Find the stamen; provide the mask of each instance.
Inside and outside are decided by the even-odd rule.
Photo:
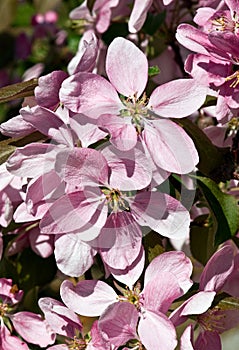
[[[233,80],[231,84],[230,83],[230,87],[235,88],[236,88],[239,83],[239,71],[236,71],[235,73],[225,78],[225,81],[228,81]]]

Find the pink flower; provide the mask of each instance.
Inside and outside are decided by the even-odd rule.
[[[158,167],[170,172],[187,173],[193,170],[198,161],[198,155],[192,141],[182,128],[167,118],[181,118],[189,115],[197,110],[203,104],[206,94],[206,89],[191,79],[181,79],[164,84],[155,89],[147,102],[145,95],[140,99],[146,85],[148,76],[148,64],[145,56],[131,41],[118,37],[109,46],[106,59],[106,69],[110,82],[96,74],[88,73],[76,74],[65,80],[60,90],[60,101],[73,112],[80,112],[97,121],[98,125],[111,134],[111,143],[120,150],[126,151],[134,148],[138,140],[142,143]],[[128,98],[120,100],[117,91]],[[158,148],[161,152],[154,152]]]
[[[199,286],[199,292],[195,294],[187,300],[169,316],[174,325],[178,325],[186,321],[192,315],[197,315],[197,323],[200,327],[200,333],[195,344],[195,349],[198,350],[210,349],[215,350],[220,350],[221,348],[220,334],[225,331],[236,326],[239,321],[239,311],[236,309],[224,309],[217,306],[210,308],[217,293],[221,291],[232,272],[234,266],[233,255],[233,251],[232,247],[228,245],[218,250],[210,259],[206,265],[201,276]],[[194,349],[189,343],[193,344],[193,340],[189,341],[190,335],[189,328],[184,335],[182,341],[183,345],[182,349]]]
[[[190,277],[192,270],[192,266],[190,261],[182,252],[170,252],[162,254],[153,260],[147,268],[145,273],[144,282],[144,288],[141,293],[139,283],[133,289],[126,289],[118,288],[124,295],[117,295],[115,291],[105,283],[101,281],[87,280],[81,281],[75,286],[69,281],[64,281],[61,286],[61,296],[63,301],[69,308],[82,315],[91,316],[100,316],[99,323],[99,328],[102,333],[103,337],[111,342],[116,346],[122,345],[127,341],[133,338],[139,338],[146,348],[153,349],[174,349],[177,343],[175,331],[172,324],[165,315],[172,301],[183,295],[189,289],[192,284]],[[154,337],[147,331],[150,329],[154,330]],[[139,323],[137,328],[138,319]]]
[[[15,309],[15,305],[20,301],[23,295],[23,291],[18,289],[16,285],[12,285],[12,280],[3,278],[0,278],[0,308],[1,312],[0,314],[1,330],[0,341],[1,349],[6,350],[24,349],[28,349],[27,345],[18,338],[11,335],[9,330],[7,327],[11,326],[11,330],[13,329],[27,342],[38,345],[41,347],[45,347],[50,344],[53,344],[55,340],[55,336],[47,323],[42,319],[40,315],[37,315],[30,312],[24,312],[12,313]],[[3,323],[6,322],[6,325]]]

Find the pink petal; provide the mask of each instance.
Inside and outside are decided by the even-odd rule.
[[[176,327],[177,326],[181,324],[187,320],[189,315],[198,315],[202,314],[208,310],[211,305],[216,294],[216,292],[198,292],[198,293],[194,295],[187,300],[175,310],[171,313],[170,318],[170,319]]]
[[[27,342],[38,345],[41,347],[46,347],[46,346],[55,342],[55,335],[46,321],[43,320],[40,315],[34,314],[30,312],[19,312],[11,316],[11,320],[15,329]]]
[[[130,97],[134,97],[139,98],[145,89],[148,78],[148,64],[147,59],[143,52],[135,45],[131,42],[121,37],[118,37],[113,40],[109,46],[107,53],[106,60],[106,71],[110,81],[118,92],[125,96]]]
[[[108,184],[109,168],[107,162],[105,158],[100,151],[94,149],[84,148],[74,148],[72,151],[59,153],[56,162],[56,167],[57,171],[61,173],[61,177],[67,182],[73,185],[77,186],[82,185],[87,186],[88,184],[96,186],[99,184]]]
[[[127,302],[120,303],[118,302],[109,306],[104,312],[101,316],[98,323],[100,330],[104,338],[117,347],[124,344],[128,341],[132,339],[137,338],[136,329],[137,324],[138,320],[138,312],[135,307],[131,304]]]
[[[38,226],[36,227],[31,228],[33,229],[28,230],[29,236],[29,242],[32,250],[38,255],[44,258],[46,258],[53,254],[54,246],[54,237],[51,235],[47,235],[41,234]]]
[[[43,134],[48,136],[60,144],[63,144],[69,147],[73,147],[74,143],[72,133],[70,129],[63,122],[58,116],[57,114],[52,111],[48,109],[43,107],[38,106],[33,109],[29,111],[21,110],[24,120],[28,122],[33,125],[33,127],[39,131]]]
[[[158,271],[157,278],[152,279],[146,284],[143,291],[142,290],[144,308],[158,314],[162,312],[162,313],[166,313],[173,301],[182,295],[182,291],[173,273],[162,271]]]
[[[148,11],[153,1],[154,0],[145,0],[143,1],[139,0],[135,0],[133,9],[130,16],[128,24],[130,33],[135,33],[139,31],[142,27],[145,21],[147,14]]]
[[[234,267],[234,263],[233,250],[231,246],[228,245],[223,247],[214,254],[207,263],[204,269],[200,279],[200,290],[211,291],[220,291],[224,284],[227,278],[231,273]]]
[[[136,146],[137,140],[137,134],[135,128],[131,123],[131,117],[129,118],[124,117],[123,119],[114,115],[104,114],[98,119],[97,123],[103,130],[107,130],[110,134],[110,142],[118,149],[122,151],[126,151],[130,150]]]
[[[188,135],[180,126],[170,120],[159,119],[150,122],[150,125],[146,124],[143,133],[143,138],[149,153],[152,159],[158,167],[170,172],[174,172],[180,174],[185,174],[194,170],[199,161],[198,153],[191,138]],[[155,150],[160,150],[160,152],[156,152]],[[184,157],[186,153],[188,157]]]
[[[69,276],[76,277],[82,276],[94,263],[94,256],[96,255],[96,251],[87,244],[80,239],[80,234],[66,234],[59,237],[55,242],[55,255],[56,263],[60,271]]]
[[[98,54],[98,42],[97,38],[93,32],[85,32],[81,38],[78,50],[76,54],[69,63],[67,68],[70,75],[80,72],[83,72],[92,71],[96,63],[96,59]]]
[[[184,331],[181,337],[180,342],[180,350],[194,350],[193,343],[192,345],[193,337],[193,329],[192,325],[189,325]]]
[[[111,146],[103,148],[102,154],[104,155],[111,170],[110,181],[110,185],[114,188],[118,188],[122,191],[129,191],[138,190],[142,189],[146,187],[150,184],[152,178],[152,174],[148,160],[143,152],[136,148],[125,152],[120,151]]]
[[[89,223],[94,214],[97,210],[101,211],[101,209],[105,204],[100,202],[100,198],[98,193],[96,194],[92,192],[86,191],[79,191],[63,196],[58,199],[51,205],[49,209],[43,217],[40,223],[40,228],[42,233],[49,234],[54,234],[67,233],[79,230]],[[105,215],[102,217],[101,226],[97,228],[100,229],[104,224],[107,214],[104,210]]]
[[[0,127],[0,131],[3,135],[11,137],[23,137],[32,133],[35,131],[35,128],[29,123],[23,119],[22,115],[17,115],[19,116],[14,117],[3,123],[1,123]]]
[[[23,342],[20,338],[11,335],[7,327],[6,327],[1,318],[1,326],[0,331],[1,329],[0,344],[1,350],[17,350],[15,349],[24,350],[29,350],[29,348],[25,342]]]
[[[60,302],[48,297],[39,299],[38,303],[40,307],[44,314],[46,320],[51,327],[54,332],[58,334],[72,338],[76,335],[76,330],[81,331],[82,327],[81,323],[77,315],[71,310],[66,307]]]
[[[222,348],[221,340],[219,334],[216,332],[208,331],[204,331],[200,333],[195,343],[195,350],[221,350]]]
[[[4,278],[0,278],[0,298],[2,301],[4,303],[12,305],[13,304],[19,303],[23,296],[23,290],[18,290],[15,292],[13,288],[13,281],[10,279]]]
[[[93,124],[92,123],[92,119],[89,118],[82,114],[75,114],[74,116],[70,118],[70,125],[71,129],[73,129],[77,136],[83,148],[95,143],[96,142],[106,137],[107,133],[99,129],[97,125]]]
[[[60,291],[61,297],[63,301],[68,308],[81,315],[92,317],[95,316],[100,316],[108,306],[117,301],[117,295],[113,289],[108,285],[106,283],[99,280],[86,280],[80,281],[74,286],[70,281],[66,280],[62,283]]]
[[[56,145],[50,144],[32,143],[22,148],[18,148],[9,158],[7,162],[7,169],[13,174],[17,176],[26,177],[31,177],[29,178],[37,177],[43,174],[48,172],[53,169],[57,152],[60,150]]]
[[[192,272],[192,264],[190,260],[183,252],[172,251],[170,252],[166,252],[160,255],[153,259],[147,268],[145,272],[144,282],[145,286],[151,280],[157,278],[157,274],[159,270],[172,273],[175,275],[177,281],[185,294],[192,285],[192,281],[190,279]]]
[[[130,205],[131,211],[136,221],[142,226],[148,226],[160,234],[166,237],[173,238],[184,238],[188,235],[189,229],[190,219],[188,211],[182,206],[180,202],[165,194],[159,192],[145,191],[137,194],[134,200],[130,200]]]
[[[82,73],[80,72],[68,78],[64,81],[60,90],[60,99],[63,104],[69,109],[74,112],[78,113],[82,113],[91,118],[97,119],[101,115],[107,113],[113,114],[117,114],[120,109],[122,109],[122,104],[114,87],[104,78],[98,75],[91,73]]]
[[[119,269],[123,270],[129,266],[135,261],[139,254],[141,247],[142,234],[140,229],[138,225],[132,217],[131,213],[122,211],[124,212],[120,212],[112,213],[108,218],[105,225],[102,230],[97,240],[97,245],[100,249],[100,253],[105,263],[111,267],[115,269]]]
[[[132,264],[127,267],[123,270],[118,269],[114,269],[109,266],[108,267],[109,270],[115,279],[128,286],[132,289],[134,284],[137,282],[143,271],[145,262],[145,254],[143,246],[142,246],[138,256]]]
[[[152,350],[174,350],[177,344],[176,333],[175,329],[173,325],[169,319],[163,314],[159,315],[147,310],[145,310],[142,315],[139,322],[138,329],[138,333],[141,341],[146,348]]]
[[[193,113],[202,106],[205,100],[207,92],[207,88],[201,85],[193,79],[180,79],[168,82],[156,88],[151,95],[148,104],[151,109],[158,115],[163,117],[167,117],[180,118],[188,116]]]
[[[38,85],[35,89],[35,95],[37,103],[38,104],[45,107],[53,109],[55,107],[59,104],[59,90],[63,81],[68,77],[67,73],[62,71],[54,71],[52,72],[39,78],[38,81]]]

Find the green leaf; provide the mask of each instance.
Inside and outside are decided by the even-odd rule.
[[[194,220],[191,224],[190,231],[190,249],[194,258],[198,261],[205,265],[215,251],[214,241],[215,235],[214,229],[213,225],[209,223],[208,219],[208,215],[201,215]]]
[[[39,142],[43,141],[47,139],[48,138],[37,131],[33,133],[24,137],[15,138],[11,138],[6,140],[0,141],[0,164],[4,163],[16,149],[18,147],[22,147],[30,143],[35,142]]]
[[[128,34],[128,27],[127,23],[120,23],[114,22],[116,23],[112,23],[106,32],[102,34],[102,38],[104,42],[108,45],[113,41],[113,39],[119,36],[126,37]]]
[[[10,85],[0,88],[0,103],[2,103],[10,101],[16,99],[34,95],[34,90],[35,88],[38,84],[38,79],[35,78],[28,81],[18,83]]]
[[[148,75],[150,76],[154,76],[160,73],[160,70],[158,66],[156,65],[154,66],[152,66],[148,68]]]
[[[29,248],[25,248],[22,253],[20,253],[16,263],[17,267],[18,274],[19,288],[28,291],[35,286],[43,286],[51,281],[54,277],[57,269],[56,267],[54,254],[47,258],[43,258],[37,255]]]
[[[164,12],[157,14],[148,13],[147,16],[146,20],[144,24],[143,29],[146,33],[152,36],[153,36],[165,20],[166,16],[166,11],[162,11]]]
[[[235,235],[238,230],[239,226],[239,210],[238,206],[237,201],[234,197],[228,194],[222,192],[216,183],[210,179],[205,177],[199,176],[191,176],[197,179],[198,185],[205,197],[207,201],[213,216],[215,231],[215,239],[214,244],[218,245],[223,242]]]
[[[234,163],[232,155],[229,148],[221,148],[213,145],[211,141],[201,129],[187,118],[179,119],[174,119],[174,121],[185,129],[185,130],[192,139],[199,154],[199,162],[197,166],[200,172],[209,177],[216,182],[224,182],[232,178],[232,174],[234,170]]]

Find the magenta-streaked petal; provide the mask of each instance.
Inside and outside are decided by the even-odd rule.
[[[35,89],[35,96],[37,103],[38,104],[45,107],[53,109],[55,107],[59,104],[59,90],[63,81],[68,77],[67,73],[63,71],[54,71],[52,72],[39,78],[38,81],[38,85]]]
[[[128,24],[129,32],[131,33],[135,33],[139,31],[142,27],[145,21],[147,14],[148,11],[153,1],[154,0],[143,0],[145,1],[139,0],[135,0],[133,9],[130,16]]]
[[[166,313],[173,301],[182,295],[182,291],[178,282],[174,274],[168,271],[161,271],[159,270],[156,278],[149,281],[145,286],[142,292],[143,298],[143,302],[144,308],[153,312],[157,313]]]
[[[208,39],[208,35],[201,30],[189,24],[180,24],[177,28],[176,34],[176,38],[180,44],[192,51],[206,55],[208,55],[209,54],[207,50],[208,46],[212,47],[212,43],[210,46],[210,43]]]
[[[192,271],[192,264],[190,260],[183,252],[175,251],[169,251],[171,252],[166,252],[160,255],[153,259],[147,268],[145,272],[144,282],[145,286],[151,280],[157,278],[158,271],[162,271],[169,272],[174,274],[181,288],[185,294],[192,285],[192,282],[190,278]]]
[[[97,239],[96,245],[100,248],[100,253],[102,258],[106,264],[115,269],[119,269],[123,270],[129,266],[135,261],[139,254],[141,248],[142,234],[139,226],[136,222],[132,216],[130,212],[119,212],[113,213],[108,217],[106,223]]]
[[[143,271],[145,262],[145,254],[143,246],[142,246],[139,254],[135,261],[129,266],[125,268],[127,269],[122,270],[118,269],[114,269],[109,266],[107,266],[109,270],[115,279],[126,285],[131,289],[132,289],[134,284],[137,282]]]
[[[100,151],[94,149],[86,148],[75,148],[68,152],[63,152],[59,153],[56,159],[56,170],[66,182],[76,186],[83,185],[84,187],[91,184],[95,186],[99,184],[108,184],[109,170],[108,166],[107,161]]]
[[[60,90],[60,99],[63,104],[69,109],[74,112],[78,113],[82,113],[91,118],[97,119],[101,115],[107,113],[114,114],[112,115],[118,114],[118,112],[123,106],[113,85],[109,83],[106,79],[98,75],[91,73],[81,73],[81,72],[71,76],[64,81]]]
[[[224,284],[227,278],[233,270],[234,265],[234,261],[233,250],[231,246],[227,245],[218,250],[210,259],[207,263],[202,273],[200,280],[200,290],[211,291],[220,291]]]
[[[175,329],[172,323],[165,315],[161,313],[160,315],[147,310],[145,310],[142,315],[139,322],[138,329],[138,333],[141,341],[146,348],[152,350],[174,350],[177,344],[176,333]]]
[[[30,343],[38,345],[41,347],[46,347],[46,346],[55,342],[55,335],[50,327],[46,321],[42,319],[40,315],[25,311],[19,312],[15,314],[11,315],[11,320],[16,331],[25,340]]]
[[[138,190],[142,189],[146,187],[150,184],[152,177],[152,172],[150,167],[150,163],[143,152],[136,148],[133,149],[126,152],[122,152],[111,146],[103,148],[102,154],[104,155],[111,170],[110,181],[109,180],[110,185],[114,188],[118,188],[122,191],[129,191]]]
[[[17,350],[15,349],[24,350],[29,350],[29,349],[28,345],[19,338],[16,336],[12,336],[10,333],[10,332],[1,319],[1,327],[0,329],[1,333],[0,342],[0,346],[2,350]]]
[[[188,234],[190,221],[189,212],[182,206],[180,202],[173,198],[165,194],[159,192],[145,191],[146,192],[141,192],[136,195],[134,201],[130,199],[130,205],[131,211],[136,221],[142,226],[148,226],[160,234],[166,237],[173,238],[185,238]]]
[[[229,54],[233,57],[238,57],[239,55],[239,51],[238,47],[239,43],[239,38],[233,33],[229,31],[224,32],[226,33],[222,33],[219,31],[214,31],[210,33],[209,33],[208,37],[211,43],[218,49],[223,52],[225,52]]]
[[[124,344],[128,341],[132,339],[137,338],[136,329],[137,324],[138,320],[138,312],[135,307],[131,304],[127,302],[120,303],[118,302],[109,306],[104,312],[101,316],[98,322],[99,329],[102,334],[102,336],[112,344],[118,347]]]
[[[80,240],[80,234],[66,234],[56,239],[55,244],[55,250],[54,254],[55,254],[56,263],[60,271],[69,276],[76,277],[82,276],[94,263],[94,256],[98,253],[87,244]]]
[[[168,118],[172,117],[175,118],[180,118],[188,116],[194,112],[201,107],[205,100],[207,93],[207,88],[199,84],[197,80],[191,79],[180,79],[168,82],[156,88],[151,95],[148,103],[149,107],[153,110],[153,112],[160,116]]]
[[[180,350],[194,350],[193,343],[193,329],[192,325],[189,325],[184,331],[181,337],[180,342]]]
[[[35,108],[27,112],[26,109],[21,109],[20,111],[25,121],[29,122],[32,126],[43,134],[48,136],[58,143],[65,145],[69,147],[74,147],[74,142],[72,132],[56,113],[46,108],[40,106],[36,106]]]
[[[203,331],[202,333],[201,331],[195,342],[195,350],[222,350],[222,346],[220,337],[218,333],[217,332],[209,331]]]
[[[94,316],[100,316],[108,306],[117,301],[117,295],[111,286],[99,280],[86,280],[80,281],[74,286],[70,281],[66,280],[62,284],[60,289],[61,297],[63,301],[68,308],[81,315],[93,317]]]
[[[184,129],[172,121],[167,119],[160,119],[149,122],[151,124],[146,124],[142,135],[148,151],[152,159],[157,166],[169,172],[172,172],[180,174],[186,174],[194,170],[199,161],[198,153],[192,140],[184,130]]]
[[[48,172],[54,168],[55,160],[57,152],[61,149],[52,144],[31,143],[22,148],[18,148],[13,154],[13,155],[9,157],[7,163],[7,167],[8,171],[14,175],[24,177],[31,177],[29,178],[37,177],[43,174]]]
[[[101,207],[105,204],[100,202],[99,192],[97,193],[86,191],[78,191],[61,197],[54,202],[43,217],[40,223],[40,228],[42,233],[49,234],[57,234],[73,232],[78,230],[88,224],[90,220],[93,216],[96,211],[101,209]],[[105,220],[100,223],[103,225]]]
[[[109,46],[107,53],[106,60],[106,71],[110,81],[119,93],[125,96],[130,97],[135,97],[139,98],[145,89],[148,78],[148,64],[147,59],[143,52],[134,44],[128,40],[122,37],[118,37],[113,40]]]
[[[43,312],[46,320],[51,327],[54,332],[58,334],[72,338],[76,335],[76,330],[81,331],[82,329],[82,325],[78,317],[72,310],[68,309],[65,305],[58,301],[48,297],[43,298],[39,299],[39,306]]]

